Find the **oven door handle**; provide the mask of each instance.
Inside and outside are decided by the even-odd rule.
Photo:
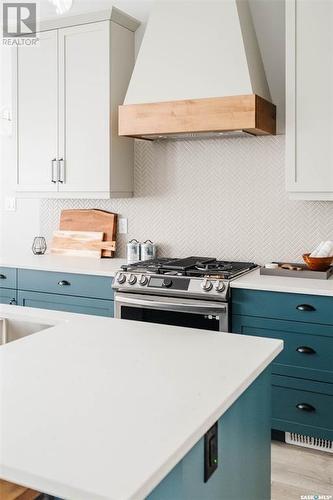
[[[190,311],[197,314],[213,314],[226,313],[227,309],[226,305],[220,304],[203,303],[202,300],[199,304],[197,303],[171,302],[154,300],[150,300],[128,297],[124,297],[123,295],[120,297],[118,299],[116,295],[115,300],[121,304],[123,303],[135,306],[135,305],[140,306],[163,310],[167,310],[178,311],[183,312]]]

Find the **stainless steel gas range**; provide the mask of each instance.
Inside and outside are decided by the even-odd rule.
[[[229,307],[230,281],[235,278],[252,270],[257,267],[255,263],[222,261],[212,258],[192,256],[180,259],[163,258],[126,265],[115,276],[113,287],[115,291],[115,316],[119,318],[217,331],[229,332]]]

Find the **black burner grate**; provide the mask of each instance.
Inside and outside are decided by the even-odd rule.
[[[213,258],[204,257],[190,256],[190,257],[178,259],[174,258],[159,258],[152,260],[142,261],[132,264],[128,264],[121,266],[125,271],[142,272],[147,272],[157,274],[174,274],[191,276],[195,277],[212,276],[222,276],[226,279],[230,279],[240,274],[256,267],[256,264],[247,262],[237,262],[217,260]]]

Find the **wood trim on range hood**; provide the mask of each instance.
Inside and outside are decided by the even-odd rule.
[[[188,136],[192,134],[199,137],[209,135],[213,136],[225,132],[242,131],[252,135],[276,135],[276,109],[275,105],[255,94],[247,95],[181,100],[166,102],[120,105],[119,110],[119,125],[118,132],[120,136],[124,136],[149,140],[154,140],[162,138]]]

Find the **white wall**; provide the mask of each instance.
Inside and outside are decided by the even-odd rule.
[[[15,135],[11,133],[9,124],[1,120],[1,125],[0,129],[5,135],[0,135],[0,207],[0,258],[3,253],[11,253],[17,250],[30,247],[33,237],[39,233],[40,229],[40,204],[39,200],[17,200],[17,210],[14,212],[4,211],[6,197],[10,197],[15,196]],[[1,88],[0,98],[0,110],[6,109],[11,109],[11,58],[8,48],[0,47]]]
[[[60,207],[84,205],[86,202],[42,202],[40,221],[40,200],[17,200],[17,212],[4,212],[5,197],[14,194],[15,173],[14,150],[14,137],[1,137],[0,188],[0,251],[11,252],[16,248],[29,249],[33,236],[40,232],[40,224],[43,231],[49,231],[58,215]],[[283,131],[284,121],[284,0],[250,0],[259,43],[273,100],[278,105],[279,128]],[[163,203],[159,203],[159,197],[165,200],[165,192],[173,198],[179,191],[177,180],[172,177],[173,168],[170,164],[165,172],[161,171],[163,182],[156,176],[143,177],[150,183],[150,195],[142,197],[142,175],[136,176],[136,189],[137,199],[112,202],[93,202],[93,206],[119,207],[119,211],[130,217],[131,234],[135,232],[140,237],[141,232],[137,232],[136,228],[145,227],[142,218],[147,216],[153,210],[160,212]],[[195,147],[192,143],[171,144],[170,148],[164,146],[166,152],[173,151],[173,158],[180,176],[180,166],[185,159],[182,151],[186,151],[186,161],[195,162],[198,148],[206,160],[202,165],[203,173],[217,162],[227,164],[228,158],[238,157],[243,150],[243,144],[236,142],[226,150],[222,142],[215,151],[220,151],[217,158],[209,141],[199,141]],[[137,51],[140,45],[153,0],[108,0],[74,0],[73,13],[104,8],[114,4],[143,22],[137,34]],[[10,83],[8,61],[0,63],[2,90],[1,106],[10,101],[9,89]],[[149,171],[151,158],[150,148],[138,146],[136,172]],[[217,190],[215,181],[212,177],[212,199],[222,196],[227,200],[234,200],[231,185],[226,199],[222,184]],[[46,0],[41,0],[40,5],[41,18],[55,17],[55,8]],[[170,236],[170,241],[184,238],[176,226],[174,231]],[[248,146],[248,157],[255,155],[257,139]],[[284,153],[284,142],[277,139],[276,147],[281,158]],[[167,162],[167,157],[161,153],[161,158],[155,158],[160,169]],[[187,201],[185,189],[183,196],[187,207],[193,203],[190,192]],[[288,202],[284,190],[281,202],[281,208],[287,207]],[[193,250],[197,248],[197,243],[190,234],[188,240]],[[206,226],[206,221],[200,218],[199,210],[198,228]],[[197,171],[197,176],[193,178],[200,188],[201,173]],[[215,213],[214,203],[209,200],[207,205],[212,208],[211,218]],[[283,165],[279,164],[279,183],[283,175]],[[223,231],[232,232],[232,223],[229,227],[223,227]],[[257,183],[262,181],[254,176],[250,180]],[[47,213],[44,207],[48,207],[55,213]],[[232,172],[235,167],[232,162],[229,166]],[[270,162],[268,148],[266,162]],[[229,155],[224,159],[220,154]],[[244,230],[239,225],[239,231]],[[237,258],[236,252],[232,257]],[[151,236],[155,238],[153,230]]]
[[[40,200],[32,199],[17,199],[17,210],[13,212],[5,211],[5,198],[15,196],[15,134],[9,136],[0,135],[0,254],[10,254],[14,251],[29,251],[34,236],[40,234]],[[134,1],[119,0],[111,1],[97,0],[91,1],[75,0],[71,14],[92,10],[98,10],[115,5],[143,22],[137,33],[136,40],[136,50],[139,50],[152,0]],[[0,110],[4,108],[11,108],[11,61],[9,49],[0,45]],[[41,18],[47,19],[56,15],[54,6],[46,0],[39,2],[39,11]]]
[[[150,10],[154,0],[73,0],[73,6],[68,14],[73,15],[85,12],[102,10],[108,8],[113,5],[119,8],[130,15],[141,21],[141,25],[136,33],[136,50],[138,51],[143,37]],[[48,19],[57,17],[55,8],[48,0],[40,0],[39,5],[40,19]]]
[[[129,239],[135,238],[141,241],[150,239],[158,244],[161,254],[165,256],[186,256],[192,253],[228,259],[253,260],[261,264],[275,259],[300,261],[302,253],[312,250],[320,241],[333,237],[333,202],[309,202],[289,200],[285,190],[284,169],[284,135],[279,136],[181,141],[161,141],[157,143],[138,141],[136,151],[135,174],[135,197],[131,199],[96,201],[81,200],[55,201],[50,200],[42,202],[41,215],[43,233],[49,236],[56,227],[61,208],[99,208],[116,212],[129,219]],[[126,238],[120,237],[118,255],[125,256]]]

